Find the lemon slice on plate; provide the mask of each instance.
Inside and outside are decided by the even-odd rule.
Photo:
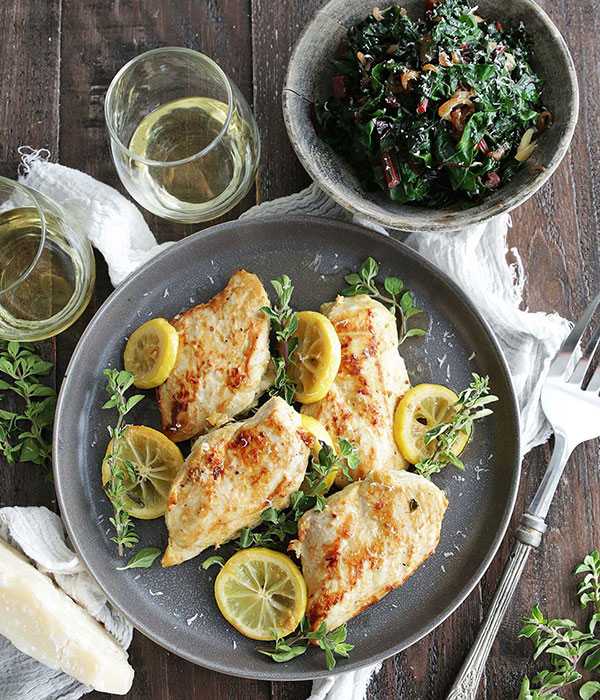
[[[303,404],[314,403],[325,397],[338,372],[341,359],[341,347],[339,339],[332,324],[327,317],[317,312],[311,311],[302,311],[297,313],[298,327],[292,336],[298,339],[298,345],[293,357],[295,363],[290,365],[289,375],[297,384],[295,396],[296,400]]]
[[[128,426],[125,430],[117,460],[117,466],[123,468],[126,474],[125,483],[128,493],[124,500],[131,516],[142,519],[154,519],[165,514],[167,498],[173,481],[184,461],[183,455],[177,446],[162,433],[146,426]],[[114,439],[109,443],[102,467],[102,481],[105,486],[111,477],[111,469],[107,457],[112,452]],[[130,461],[136,473],[136,482],[131,480],[122,460]]]
[[[135,386],[144,389],[157,387],[167,379],[175,364],[178,347],[179,337],[175,328],[165,318],[156,318],[145,323],[134,331],[127,343],[124,353],[124,368],[133,373]]]
[[[424,441],[425,433],[441,423],[451,421],[456,412],[454,405],[458,400],[458,396],[450,389],[445,386],[425,383],[418,385],[411,389],[402,397],[395,412],[394,425],[394,435],[397,446],[404,458],[412,464],[416,464],[421,457],[428,458],[435,452],[437,441],[433,440],[426,445]],[[453,447],[454,454],[459,455],[463,450],[469,438],[469,433],[461,433]]]
[[[322,423],[309,415],[301,414],[302,427],[317,439],[311,450],[312,456],[317,459],[322,444],[329,446],[337,453],[337,451],[330,435]],[[326,475],[325,482],[326,490],[329,491],[335,479],[337,468]],[[301,490],[305,491],[305,483],[302,483]]]
[[[333,448],[334,448],[333,440],[328,432],[321,422],[309,415],[301,414],[302,427],[321,443],[323,443]],[[316,444],[312,454],[318,455],[319,448]]]
[[[273,640],[273,635],[269,628],[274,629],[278,635],[284,636],[290,634],[297,627],[305,613],[307,600],[307,593],[305,581],[298,567],[284,554],[264,548],[249,548],[237,552],[224,565],[215,580],[215,596],[218,607],[227,621],[244,636],[258,640]]]

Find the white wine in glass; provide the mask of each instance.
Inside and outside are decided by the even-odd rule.
[[[0,337],[4,339],[30,341],[49,337],[65,329],[80,315],[90,299],[95,275],[94,261],[90,244],[82,233],[78,231],[55,204],[42,195],[12,181],[0,177]]]
[[[234,112],[228,125],[228,105],[219,100],[202,97],[191,97],[178,99],[160,106],[141,121],[133,133],[129,146],[130,150],[145,160],[180,163],[169,167],[151,168],[143,160],[136,163],[140,186],[149,188],[151,195],[170,208],[193,212],[203,204],[215,209],[231,198],[243,185],[246,161],[250,144],[250,127]],[[200,158],[188,158],[205,150],[207,154]]]
[[[251,187],[259,159],[259,136],[252,112],[237,88],[211,59],[197,52],[182,48],[163,48],[142,54],[121,69],[110,84],[105,103],[105,113],[114,162],[122,182],[131,195],[145,208],[162,217],[181,222],[193,223],[218,217],[234,206]]]

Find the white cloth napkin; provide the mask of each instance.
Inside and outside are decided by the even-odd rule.
[[[81,605],[114,636],[124,648],[128,648],[132,638],[133,627],[110,607],[104,595],[82,565],[77,556],[66,543],[64,527],[59,516],[44,507],[0,507],[0,537],[27,556],[40,571],[50,576],[72,598]],[[19,651],[5,638],[0,635],[0,699],[5,700],[76,700],[92,689],[61,672],[45,666]]]
[[[412,235],[405,241],[453,277],[475,304],[494,329],[508,361],[521,409],[524,453],[547,439],[550,431],[539,406],[539,395],[548,365],[569,330],[569,322],[555,314],[533,313],[520,309],[525,275],[517,250],[512,251],[516,263],[507,263],[507,233],[511,220],[505,214],[489,222],[454,233]],[[49,152],[22,148],[23,162],[19,181],[42,192],[59,203],[75,217],[92,242],[105,256],[112,282],[116,285],[130,272],[170,244],[157,245],[137,208],[113,189],[78,171],[48,162]],[[242,218],[298,214],[349,220],[353,217],[329,198],[313,184],[302,192],[254,207],[244,214]],[[310,700],[363,700],[372,675],[379,669],[378,665],[315,681]],[[47,698],[78,697],[58,694],[49,683]],[[15,700],[29,700],[30,695],[16,695]]]

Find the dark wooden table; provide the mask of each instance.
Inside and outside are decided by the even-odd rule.
[[[237,84],[253,108],[262,134],[262,157],[256,188],[226,219],[233,219],[257,200],[262,201],[293,193],[310,183],[289,146],[281,115],[281,88],[292,44],[323,0],[2,0],[0,7],[0,173],[14,178],[19,159],[17,148],[24,144],[51,149],[53,158],[122,190],[110,158],[103,119],[103,98],[111,78],[124,63],[141,52],[162,45],[183,45],[212,56]],[[570,151],[549,185],[514,213],[510,244],[518,247],[528,276],[525,304],[532,310],[559,313],[574,319],[600,285],[600,126],[599,115],[600,3],[596,0],[542,0],[542,4],[563,32],[575,60],[582,90],[580,119]],[[516,697],[520,678],[531,665],[528,645],[516,639],[521,617],[537,599],[554,616],[576,616],[570,572],[576,562],[600,543],[600,498],[599,445],[597,441],[578,448],[561,483],[549,519],[549,527],[541,549],[531,557],[526,574],[495,645],[479,697],[497,700]],[[510,549],[509,535],[486,576],[460,609],[434,632],[408,650],[387,661],[369,688],[368,698],[442,699],[471,643]],[[311,684],[256,682],[219,675],[179,659],[136,632],[129,654],[137,676],[128,698],[150,700],[299,700],[307,697]],[[13,468],[0,465],[0,505],[56,505],[53,490],[38,469],[25,465]],[[104,261],[97,255],[98,278],[93,299],[81,320],[54,341],[44,344],[43,352],[56,360],[55,382],[58,387],[74,345],[99,305],[111,291]],[[516,520],[525,500],[531,498],[550,453],[548,446],[537,449],[525,459]],[[148,216],[149,224],[161,241],[182,238],[193,230]]]

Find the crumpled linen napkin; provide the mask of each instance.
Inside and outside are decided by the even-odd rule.
[[[517,251],[512,250],[516,263],[507,263],[507,234],[510,218],[504,215],[459,232],[438,234],[412,234],[405,242],[453,277],[475,304],[494,329],[508,361],[521,409],[524,453],[547,439],[551,431],[538,404],[541,387],[549,364],[569,330],[570,323],[556,314],[532,313],[520,309],[525,276]],[[105,256],[113,284],[118,284],[128,273],[165,248],[168,244],[157,245],[137,208],[113,189],[76,170],[48,162],[48,151],[22,150],[23,162],[20,180],[56,200],[77,219],[93,243]],[[329,198],[314,184],[301,192],[253,207],[240,218],[295,214],[352,220],[352,216]],[[315,681],[309,700],[363,700],[371,678],[381,665],[377,665]],[[358,219],[361,224],[375,228],[387,235],[387,231]],[[48,698],[62,697],[51,693]]]
[[[81,605],[116,638],[124,648],[128,648],[132,638],[133,628],[108,603],[104,595],[66,542],[65,530],[59,516],[44,507],[0,507],[0,537],[27,556],[40,571],[50,576],[72,598]],[[19,651],[5,638],[0,635],[0,699],[5,700],[76,700],[92,689],[61,672],[47,667]]]

